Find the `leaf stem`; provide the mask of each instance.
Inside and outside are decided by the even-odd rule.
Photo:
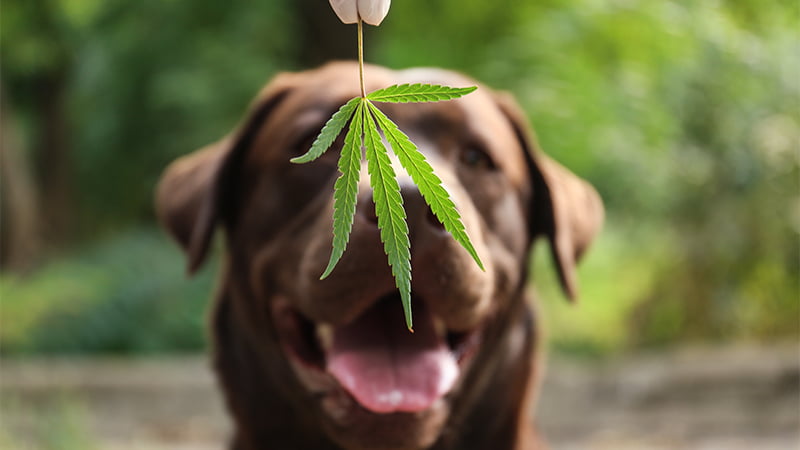
[[[360,80],[361,94],[362,98],[366,98],[365,84],[364,79],[364,69],[363,46],[363,23],[359,15],[357,25],[358,23],[358,48],[359,68]]]

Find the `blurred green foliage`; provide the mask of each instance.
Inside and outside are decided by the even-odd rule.
[[[795,1],[756,2],[752,0],[702,1],[552,0],[535,1],[406,0],[394,3],[384,24],[367,35],[367,60],[392,67],[435,65],[463,71],[495,88],[512,92],[530,116],[543,149],[597,187],[607,206],[607,225],[580,270],[582,297],[577,307],[562,302],[541,245],[533,261],[542,310],[556,349],[592,354],[693,340],[779,339],[800,337],[800,185],[800,57],[800,5]],[[195,282],[184,282],[179,252],[150,230],[152,219],[151,192],[162,168],[173,158],[221,137],[233,127],[260,86],[277,71],[301,69],[315,63],[302,56],[309,41],[303,21],[310,3],[290,0],[250,3],[188,0],[123,2],[119,1],[38,0],[5,4],[0,19],[1,74],[7,104],[20,117],[27,142],[35,140],[41,124],[33,101],[42,76],[60,67],[67,71],[67,107],[77,222],[68,249],[27,276],[6,274],[0,278],[0,344],[6,352],[110,351],[129,352],[195,348],[201,346],[203,312],[211,287],[210,274]],[[355,39],[355,28],[339,25],[342,39]]]
[[[151,192],[161,170],[171,159],[219,138],[233,128],[261,84],[279,69],[291,67],[288,62],[292,49],[291,17],[286,16],[287,8],[279,2],[240,3],[236,6],[211,0],[130,2],[124,1],[34,0],[4,4],[0,34],[0,49],[3,53],[3,87],[11,104],[23,113],[31,107],[39,85],[39,75],[55,69],[59,59],[69,61],[62,70],[68,70],[68,137],[73,151],[72,168],[77,191],[76,234],[81,239],[99,232],[113,232],[121,226],[152,219]],[[42,117],[24,116],[31,140],[35,140]]]
[[[213,291],[213,267],[209,266],[191,281],[186,278],[183,257],[179,250],[156,230],[143,230],[118,234],[48,263],[31,275],[23,277],[11,274],[0,275],[0,316],[4,320],[0,329],[0,345],[4,354],[75,354],[87,352],[125,354],[192,351],[203,347],[206,339],[205,329],[207,305]]]

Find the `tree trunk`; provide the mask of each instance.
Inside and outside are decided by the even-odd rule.
[[[327,1],[313,0],[298,0],[294,2],[297,14],[299,31],[298,36],[301,36],[300,53],[298,60],[305,68],[311,68],[332,60],[350,60],[357,59],[357,33],[355,25],[345,25],[337,17]],[[375,27],[368,26],[364,28],[365,41],[370,43],[369,36]]]
[[[50,73],[38,83],[40,93],[35,103],[39,119],[39,140],[36,144],[36,157],[39,183],[41,190],[42,215],[44,220],[44,232],[48,243],[57,246],[62,245],[71,235],[73,205],[72,204],[72,165],[65,108],[66,92],[66,76],[62,73]]]
[[[30,269],[38,258],[41,248],[40,228],[41,224],[38,197],[19,128],[16,119],[4,105],[0,104],[0,194],[0,256],[0,268],[20,272]]]

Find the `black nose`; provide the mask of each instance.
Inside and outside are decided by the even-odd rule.
[[[426,212],[425,217],[429,225],[436,229],[444,230],[444,226],[435,215],[428,205],[426,203],[425,206]]]
[[[378,222],[375,206],[372,196],[372,192],[371,190],[365,195],[360,195],[358,202],[358,212],[365,218],[367,222],[371,223],[377,226]]]
[[[416,186],[410,185],[402,185],[401,192],[410,233],[421,232],[426,229],[433,231],[443,231],[444,227],[427,204]],[[364,189],[359,194],[357,213],[361,215],[367,222],[377,226],[378,220],[372,196],[372,189]]]

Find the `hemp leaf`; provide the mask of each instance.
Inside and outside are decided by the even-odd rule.
[[[408,228],[400,188],[387,151],[379,135],[375,121],[368,110],[364,107],[363,111],[365,116],[364,125],[366,156],[371,187],[373,188],[373,198],[380,234],[397,287],[400,293],[407,327],[413,331],[413,327],[410,301],[411,287],[410,243],[408,236]]]
[[[400,187],[386,147],[380,134],[382,132],[400,163],[410,176],[433,213],[455,240],[465,248],[483,271],[484,267],[466,232],[456,207],[428,162],[412,141],[372,102],[432,102],[455,99],[474,91],[475,87],[461,88],[424,84],[393,85],[373,92],[368,95],[351,99],[329,119],[308,151],[303,155],[290,161],[297,163],[311,162],[327,151],[349,121],[350,122],[337,167],[341,173],[334,186],[333,242],[330,260],[320,279],[328,277],[342,256],[348,243],[356,207],[362,152],[363,147],[368,170],[380,235],[402,302],[407,327],[413,332],[411,305],[411,276],[409,232]]]
[[[328,265],[320,279],[324,279],[329,275],[341,257],[349,240],[349,236],[352,226],[357,198],[359,177],[360,173],[362,140],[364,103],[361,101],[353,102],[361,99],[357,97],[350,101],[332,117],[329,123],[334,121],[335,116],[352,104],[357,105],[354,116],[346,137],[338,163],[339,170],[342,174],[337,180],[334,187],[334,229],[333,250]],[[318,150],[322,154],[336,138],[335,134],[325,148]],[[337,132],[340,132],[347,119],[345,119]],[[314,145],[321,140],[317,139],[309,152],[314,149]],[[322,129],[321,134],[325,133],[325,128]],[[353,114],[350,110],[347,114]]]
[[[374,91],[366,96],[368,100],[379,102],[403,103],[412,102],[432,102],[455,99],[475,91],[478,87],[456,88],[441,85],[423,84],[418,83],[416,84],[407,84],[395,85]]]
[[[331,5],[343,23],[357,23],[361,96],[349,100],[328,120],[308,151],[301,156],[291,159],[292,163],[309,163],[325,153],[349,123],[338,165],[341,174],[334,184],[334,201],[332,250],[329,262],[320,279],[328,277],[342,256],[348,243],[355,215],[363,147],[370,180],[380,236],[401,299],[407,328],[413,333],[411,302],[411,261],[409,233],[401,190],[386,147],[381,136],[381,131],[403,167],[417,186],[421,195],[436,217],[450,234],[466,249],[481,269],[485,269],[466,232],[458,210],[424,156],[411,141],[373,102],[403,103],[416,102],[434,102],[456,99],[475,91],[476,87],[455,88],[446,86],[422,83],[394,85],[366,94],[364,79],[362,18],[377,26],[389,10],[389,0],[383,0],[369,5],[347,0],[331,0]]]
[[[436,217],[453,237],[458,242],[467,250],[481,269],[485,270],[483,265],[468,236],[455,205],[444,188],[440,179],[433,172],[432,168],[423,155],[404,133],[382,112],[370,102],[367,102],[369,108],[377,119],[383,132],[402,165],[417,186],[425,201],[429,206]],[[472,92],[476,88],[465,88],[466,93]]]
[[[356,106],[361,107],[360,97],[355,97],[342,106],[328,121],[325,125],[307,153],[299,157],[289,160],[294,163],[304,163],[313,161],[323,154],[332,144],[338,136],[348,121],[352,116]]]

